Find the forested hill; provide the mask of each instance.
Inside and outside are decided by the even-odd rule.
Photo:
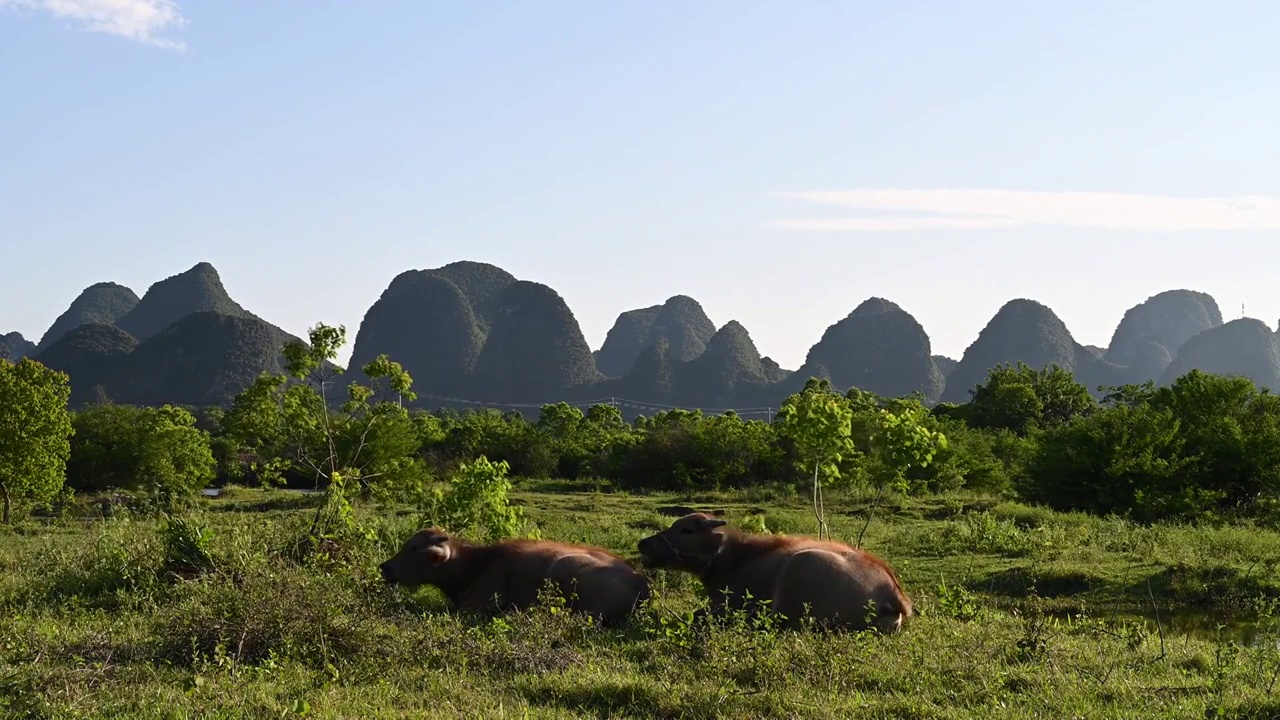
[[[1057,364],[1089,388],[1153,381],[1161,384],[1191,369],[1248,376],[1261,387],[1280,387],[1280,343],[1274,330],[1254,319],[1225,322],[1216,301],[1205,293],[1180,288],[1160,293],[1125,312],[1106,349],[1081,345],[1052,309],[1030,298],[1013,298],[999,310],[958,360],[935,354],[922,324],[890,299],[869,297],[827,328],[809,350],[801,368],[784,369],[753,341],[749,329],[729,317],[713,321],[694,297],[677,295],[621,312],[600,348],[590,348],[571,308],[555,289],[484,263],[461,261],[430,269],[405,271],[394,278],[351,335],[355,368],[385,352],[413,375],[420,405],[466,407],[488,404],[511,407],[613,398],[629,401],[635,413],[644,407],[681,406],[715,410],[775,407],[811,377],[825,378],[840,389],[856,387],[890,397],[918,393],[927,403],[964,402],[992,366],[1022,362],[1037,368]],[[16,333],[0,334],[0,358],[32,357],[71,375],[73,406],[105,399],[138,404],[224,405],[263,372],[281,372],[281,345],[296,338],[232,300],[213,265],[203,262],[152,285],[142,296],[117,283],[99,282],[83,290],[36,343]]]

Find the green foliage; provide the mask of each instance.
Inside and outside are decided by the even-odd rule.
[[[1129,512],[1143,519],[1186,514],[1211,505],[1216,498],[1210,489],[1197,487],[1187,472],[1190,461],[1185,455],[1177,417],[1171,411],[1145,406],[1118,408],[1070,423],[1045,434],[1032,464],[1024,492],[1028,498],[1062,509],[1080,509],[1100,513]]]
[[[1024,491],[1029,498],[1060,508],[1077,508],[1102,513],[1124,513],[1145,521],[1175,517],[1201,517],[1214,512],[1245,510],[1280,495],[1280,398],[1256,389],[1248,379],[1217,376],[1192,371],[1167,387],[1131,386],[1115,389],[1107,395],[1105,410],[1075,419],[1043,434],[1035,460],[1031,464]]]
[[[775,427],[758,420],[744,420],[736,414],[705,416],[699,411],[667,410],[648,418],[638,418],[631,429],[601,434],[613,442],[607,475],[625,487],[673,489],[737,487],[775,480],[788,469],[783,453],[777,446]]]
[[[505,462],[492,463],[482,455],[472,463],[464,463],[444,488],[434,488],[422,509],[422,524],[438,526],[451,533],[472,535],[483,541],[491,542],[516,536],[522,531],[523,513],[521,509],[510,504],[508,495],[512,484],[507,475],[509,468]]]
[[[941,492],[965,488],[999,494],[1013,493],[1015,479],[1024,474],[1024,468],[1036,446],[1036,441],[1020,436],[1009,430],[980,430],[971,427],[961,420],[951,417],[934,415],[933,425],[947,437],[946,447],[940,447],[929,466],[911,468],[906,474],[913,488],[921,492]]]
[[[416,399],[409,373],[385,355],[378,355],[361,369],[368,382],[349,382],[346,400],[335,413],[329,387],[343,371],[332,364],[346,340],[345,328],[319,324],[309,331],[310,345],[292,341],[284,346],[288,377],[264,375],[237,397],[223,420],[226,436],[254,456],[249,468],[265,481],[282,481],[288,472],[308,472],[317,485],[330,483],[337,473],[370,492],[375,481],[382,480],[382,494],[395,494],[400,480],[408,485],[420,479],[421,468],[412,457],[422,444],[420,423],[416,423],[402,404]]]
[[[357,519],[354,507],[347,493],[347,478],[339,472],[330,473],[328,484],[322,496],[322,503],[316,510],[309,529],[298,548],[302,551],[302,559],[332,565],[349,565],[359,556],[360,550],[376,541],[376,533]]]
[[[344,563],[355,546],[373,541],[373,534],[354,520],[350,494],[353,488],[359,494],[388,498],[411,495],[423,488],[423,466],[414,454],[421,445],[420,427],[402,405],[416,399],[409,373],[385,355],[378,355],[361,368],[368,382],[349,382],[345,399],[335,413],[329,387],[343,370],[333,364],[346,340],[345,326],[333,327],[320,323],[309,330],[309,344],[290,342],[283,349],[288,377],[264,375],[237,397],[223,421],[228,437],[256,456],[269,455],[275,462],[252,462],[250,468],[264,480],[284,480],[286,473],[306,472],[317,486],[324,486],[324,501],[316,511],[302,547],[314,557]]]
[[[1015,367],[1007,364],[990,369],[986,382],[975,389],[972,400],[965,409],[965,416],[974,427],[1011,430],[1023,435],[1037,428],[1052,428],[1092,411],[1096,405],[1087,388],[1077,382],[1070,372],[1054,365],[1038,370],[1020,362]]]
[[[1264,496],[1275,497],[1280,493],[1280,398],[1264,390],[1260,392],[1248,378],[1222,376],[1193,371],[1155,392],[1150,401],[1151,406],[1169,410],[1178,418],[1187,456],[1195,457],[1193,483],[1218,493],[1223,506],[1236,507]]]
[[[139,430],[139,441],[134,447],[138,454],[137,481],[147,483],[159,496],[186,497],[203,487],[214,478],[216,465],[211,452],[207,433],[195,428],[195,419],[186,409],[164,406],[144,413]]]
[[[926,421],[927,413],[922,406],[912,407],[908,406],[895,411],[887,409],[875,413],[875,430],[871,441],[880,465],[890,471],[885,484],[904,493],[907,489],[907,473],[913,469],[929,467],[938,453],[948,447],[947,437],[939,430],[929,427]]]
[[[0,494],[3,500],[3,509],[0,521],[6,524],[11,523],[13,501],[17,499],[45,503],[57,496],[65,480],[65,468],[70,452],[70,439],[74,432],[67,407],[70,392],[69,377],[26,357],[15,364],[6,360],[0,360]]]
[[[777,431],[780,437],[791,443],[807,470],[811,467],[816,482],[831,482],[841,477],[840,466],[841,461],[857,452],[852,437],[853,410],[847,400],[838,394],[818,388],[811,388],[788,398],[778,410]]]
[[[209,433],[195,427],[196,419],[188,410],[167,405],[157,408],[109,405],[97,405],[75,414],[73,422],[76,431],[66,469],[69,486],[82,491],[97,491],[111,489],[140,491],[165,504],[180,502],[212,481],[216,475],[216,462],[212,453]]]
[[[929,426],[929,415],[917,400],[912,400],[892,402],[890,406],[871,413],[872,434],[869,440],[874,452],[875,466],[880,470],[872,475],[877,487],[876,500],[868,510],[866,522],[857,540],[859,546],[886,489],[905,493],[909,488],[907,473],[915,468],[926,468],[931,464],[936,454],[947,447],[947,438],[943,433]]]
[[[819,537],[827,531],[821,485],[840,479],[840,461],[857,452],[851,435],[854,414],[848,399],[820,387],[812,388],[807,386],[804,392],[788,398],[778,412],[779,434],[790,442],[802,460],[813,468],[812,482],[814,510],[819,522]]]

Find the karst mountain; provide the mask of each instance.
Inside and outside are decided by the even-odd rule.
[[[798,369],[783,368],[757,346],[746,326],[730,318],[718,326],[694,297],[676,294],[649,306],[621,312],[598,349],[591,349],[571,308],[554,288],[490,264],[466,260],[397,274],[365,314],[355,335],[350,367],[359,368],[382,353],[401,363],[412,374],[420,406],[470,408],[489,406],[535,413],[542,403],[614,401],[633,415],[674,407],[753,410],[775,407],[812,377],[826,378],[840,390],[856,387],[886,396],[915,395],[927,403],[965,402],[994,366],[1023,362],[1036,368],[1055,364],[1073,373],[1091,392],[1124,383],[1169,382],[1192,369],[1250,377],[1258,386],[1280,389],[1280,336],[1261,321],[1244,318],[1225,323],[1216,301],[1205,293],[1181,288],[1158,293],[1125,312],[1107,348],[1081,345],[1051,308],[1031,298],[1014,298],[1002,306],[958,359],[934,353],[926,329],[905,309],[885,297],[863,298],[818,336]],[[153,283],[140,298],[132,289],[107,281],[95,283],[76,296],[36,343],[15,332],[0,335],[0,359],[31,357],[71,376],[73,406],[105,401],[141,404],[226,405],[261,373],[282,371],[282,344],[296,338],[233,300],[212,263],[200,262],[186,270]]]

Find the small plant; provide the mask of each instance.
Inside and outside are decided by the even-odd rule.
[[[940,579],[938,586],[937,602],[941,612],[947,616],[962,621],[969,621],[977,617],[980,611],[979,606],[970,592],[961,585],[948,585],[944,579]]]
[[[652,598],[641,607],[642,612],[637,615],[638,626],[646,637],[654,641],[670,645],[685,651],[693,649],[699,642],[695,628],[698,623],[698,615],[691,610],[680,613],[669,612],[663,613],[654,606],[654,599]]]
[[[424,524],[439,526],[453,533],[470,533],[486,541],[494,541],[519,535],[524,527],[523,509],[511,505],[508,494],[512,484],[507,475],[510,466],[504,461],[492,463],[483,455],[473,462],[462,464],[445,488],[435,487],[421,508]]]
[[[350,549],[354,546],[376,542],[377,534],[374,530],[361,524],[355,516],[351,502],[347,495],[345,476],[334,472],[324,495],[324,501],[317,510],[306,539],[314,556],[329,562],[341,562],[350,557]]]
[[[742,530],[747,532],[759,534],[768,534],[771,532],[767,526],[764,513],[755,513],[746,516],[741,520],[739,524]]]
[[[166,518],[161,530],[161,536],[164,560],[161,567],[164,571],[184,577],[188,577],[211,570],[214,566],[214,559],[211,550],[213,534],[209,529],[191,517],[180,516]]]

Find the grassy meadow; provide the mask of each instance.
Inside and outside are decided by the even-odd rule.
[[[1280,718],[1280,530],[1250,526],[1137,525],[1124,521],[1050,511],[977,495],[948,495],[882,503],[863,543],[893,564],[920,613],[896,636],[786,632],[731,622],[702,633],[689,630],[686,618],[703,600],[693,577],[653,572],[656,601],[627,627],[607,631],[553,606],[487,621],[448,613],[436,591],[385,588],[375,569],[417,525],[409,509],[358,505],[355,510],[363,534],[327,564],[299,560],[295,551],[321,498],[288,492],[233,488],[173,523],[121,514],[104,520],[89,503],[62,520],[32,519],[0,532],[0,717],[27,718],[477,718]],[[640,495],[524,480],[512,495],[544,537],[600,544],[634,558],[636,540],[672,521],[659,510],[671,504],[721,512],[736,526],[785,533],[817,532],[809,498],[780,491]],[[839,539],[856,539],[865,519],[866,499],[827,493],[828,522]]]

